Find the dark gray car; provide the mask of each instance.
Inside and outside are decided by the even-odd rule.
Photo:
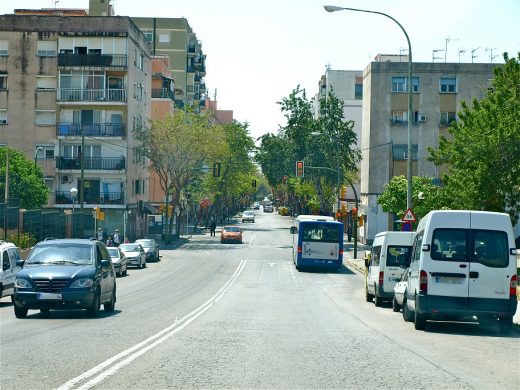
[[[64,310],[69,309],[86,309],[89,316],[95,317],[102,303],[106,312],[110,312],[114,310],[116,299],[116,277],[113,265],[105,244],[97,240],[79,239],[55,239],[40,242],[33,248],[26,261],[20,260],[19,265],[24,267],[18,272],[15,282],[14,297],[14,310],[17,318],[26,318],[29,309],[39,309],[43,314],[52,309]]]

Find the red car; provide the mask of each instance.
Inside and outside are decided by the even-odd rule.
[[[224,227],[221,231],[221,243],[229,242],[242,243],[242,236],[243,230],[238,227]]]

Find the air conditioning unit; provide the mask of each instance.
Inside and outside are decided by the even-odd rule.
[[[68,183],[72,181],[72,177],[65,175],[63,175],[62,178],[62,183]]]
[[[426,122],[426,115],[424,114],[419,114],[419,120],[417,121],[422,122]]]

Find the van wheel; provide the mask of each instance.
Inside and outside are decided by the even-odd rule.
[[[366,288],[366,302],[372,302],[372,301],[374,297],[373,295],[368,292],[368,285]]]
[[[418,312],[417,307],[416,307],[414,319],[415,330],[424,330],[426,326],[426,316]]]
[[[375,294],[374,295],[374,303],[376,307],[380,307],[382,304],[382,299],[378,294],[377,289],[374,285]]]
[[[406,300],[403,300],[402,312],[403,318],[405,322],[411,322],[414,318],[413,319],[413,314],[409,309]]]
[[[510,315],[510,317],[499,318],[499,332],[502,334],[507,334],[511,333],[513,324],[513,319]]]
[[[396,299],[394,296],[392,303],[392,308],[393,312],[398,312],[400,311],[400,307],[396,300]]]
[[[14,308],[14,310],[16,318],[25,318],[27,317],[28,309],[26,308],[21,308],[15,305]]]

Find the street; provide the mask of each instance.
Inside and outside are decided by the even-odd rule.
[[[364,276],[353,268],[343,267],[340,272],[297,272],[291,260],[290,218],[256,211],[256,223],[238,223],[244,230],[244,244],[220,244],[219,227],[215,238],[208,233],[193,236],[186,244],[172,250],[161,248],[162,260],[157,263],[149,263],[147,269],[129,269],[128,277],[117,278],[117,300],[115,313],[101,312],[98,318],[87,318],[84,312],[52,311],[47,317],[30,310],[27,319],[16,319],[9,298],[3,298],[0,305],[1,376],[0,389],[96,388],[106,389],[205,388],[434,388],[498,388],[511,389],[520,388],[520,334],[516,331],[506,336],[499,335],[496,329],[484,329],[474,324],[445,322],[429,323],[426,331],[417,331],[387,304],[378,308],[364,300]]]

